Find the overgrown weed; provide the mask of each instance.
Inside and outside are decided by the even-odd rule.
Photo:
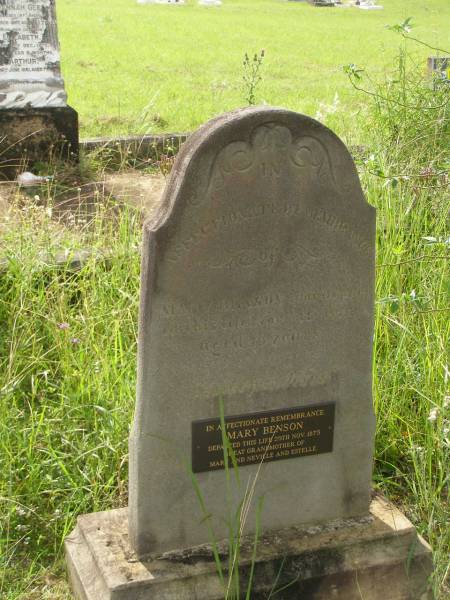
[[[257,105],[256,92],[262,80],[262,71],[265,55],[265,51],[263,48],[259,53],[255,53],[251,59],[247,52],[245,53],[243,63],[243,76],[245,101],[247,106]]]
[[[377,260],[374,374],[374,397],[377,416],[375,479],[377,486],[404,510],[433,547],[436,568],[432,578],[436,598],[445,598],[449,590],[446,584],[449,570],[448,551],[450,547],[449,508],[450,420],[448,347],[450,282],[447,268],[450,242],[448,227],[448,181],[450,134],[448,114],[449,87],[441,84],[435,85],[415,63],[402,44],[395,69],[381,83],[370,80],[365,72],[353,66],[347,70],[352,82],[370,99],[364,125],[368,142],[367,157],[359,162],[360,174],[369,200],[377,209]]]

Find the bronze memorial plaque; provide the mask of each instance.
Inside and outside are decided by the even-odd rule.
[[[225,421],[227,434],[239,466],[318,454],[332,452],[333,442],[335,403],[328,403],[311,406],[288,408],[242,415],[226,416]],[[194,473],[215,470],[224,468],[221,421],[217,419],[206,419],[192,422],[192,469]]]

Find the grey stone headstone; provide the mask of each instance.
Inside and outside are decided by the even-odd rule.
[[[268,462],[240,467],[241,485],[232,490],[235,509],[250,478],[257,477],[253,507],[258,496],[265,496],[261,527],[266,531],[295,525],[368,514],[369,506],[374,430],[371,388],[374,280],[375,210],[364,199],[355,166],[344,144],[326,127],[306,116],[281,109],[249,108],[222,116],[206,124],[185,143],[175,163],[159,213],[146,222],[144,232],[140,314],[137,406],[130,441],[129,523],[131,544],[140,556],[182,548],[208,541],[208,529],[189,475],[193,422],[217,418],[223,402],[225,416],[261,414],[265,411],[333,405],[335,409],[333,451]],[[196,473],[217,539],[227,537],[227,499],[224,470],[220,469]],[[256,528],[253,509],[247,519],[246,532]],[[243,446],[235,445],[237,456]]]
[[[51,107],[66,107],[66,95],[60,71],[60,61],[55,9],[55,0],[0,0],[0,108]]]

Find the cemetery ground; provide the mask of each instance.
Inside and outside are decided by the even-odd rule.
[[[62,68],[71,104],[79,111],[82,136],[152,133],[163,131],[192,131],[213,116],[243,104],[242,77],[242,60],[246,52],[250,54],[265,49],[262,81],[258,91],[258,101],[315,116],[322,103],[332,109],[337,102],[346,107],[334,118],[331,114],[329,124],[340,135],[350,133],[355,114],[364,108],[363,100],[347,84],[341,65],[352,63],[365,67],[372,76],[378,77],[396,54],[399,39],[385,26],[403,22],[413,16],[413,34],[433,46],[448,47],[449,3],[445,0],[384,0],[384,10],[369,12],[351,8],[317,9],[306,3],[277,0],[225,0],[220,8],[206,8],[191,0],[182,6],[141,5],[132,0],[59,0],[57,7],[61,46]],[[425,65],[429,49],[410,44],[410,48]]]
[[[12,207],[1,214],[1,258],[6,259],[0,274],[0,472],[0,596],[8,600],[70,599],[62,556],[63,539],[73,528],[77,515],[127,505],[128,435],[135,401],[136,347],[142,210],[118,203],[93,182],[103,180],[113,167],[127,174],[131,165],[125,154],[120,165],[111,165],[110,156],[98,152],[82,158],[80,168],[41,164],[41,173],[52,171],[56,180],[28,193],[13,192]],[[377,422],[374,486],[402,509],[433,548],[435,567],[433,585],[437,599],[447,598],[450,542],[448,491],[450,417],[448,348],[449,328],[448,227],[448,91],[444,88],[432,89],[403,53],[393,84],[371,87],[376,96],[356,95],[359,108],[350,120],[343,107],[320,118],[347,138],[365,144],[356,157],[366,199],[377,208],[377,262],[374,373],[374,399]],[[167,124],[158,128],[191,129],[216,112],[243,104],[239,72],[230,67],[236,86],[226,101],[213,104],[210,90],[208,101],[194,103],[194,83],[191,92],[173,89]],[[79,99],[82,115],[94,115],[92,122],[85,121],[85,133],[127,132],[139,104],[131,105],[121,120],[101,124],[107,100],[99,101],[95,111],[88,90]],[[327,89],[317,76],[318,87],[304,87],[302,102],[288,107],[315,114],[321,94],[336,87],[336,81]],[[265,97],[265,85],[276,90],[284,78],[271,82],[268,68],[257,98],[284,105],[283,96]],[[158,164],[146,164],[146,172],[166,174],[172,160],[162,155]],[[61,218],[55,218],[62,197],[82,206]],[[61,1],[63,37],[65,12],[89,3]],[[287,86],[298,96],[300,77]],[[80,265],[74,259],[87,248],[91,249]],[[228,3],[244,13],[246,4],[232,1]],[[248,2],[263,8],[269,12],[269,2]],[[234,54],[238,59],[249,46],[248,42]],[[167,7],[176,15],[187,7]],[[131,89],[130,83],[119,84],[118,91]],[[111,11],[124,3],[110,1]],[[104,4],[100,19],[109,16]],[[86,212],[86,201],[96,199]],[[398,37],[391,35],[398,52]],[[295,72],[292,62],[285,72]],[[380,36],[385,33],[378,20]],[[140,91],[148,86],[144,79]]]

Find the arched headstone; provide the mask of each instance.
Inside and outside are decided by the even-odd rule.
[[[131,442],[130,520],[132,540],[139,553],[188,546],[207,541],[200,505],[179,457],[191,459],[220,538],[226,536],[226,499],[217,421],[221,401],[226,415],[250,424],[232,430],[245,437],[235,440],[236,457],[243,470],[243,480],[256,473],[263,455],[265,466],[259,471],[257,491],[265,496],[263,526],[267,529],[367,514],[369,505],[374,427],[371,390],[374,277],[375,212],[363,196],[355,166],[345,146],[330,130],[308,117],[276,108],[250,108],[223,116],[205,125],[186,142],[173,170],[160,213],[145,225],[143,252],[137,407]],[[274,451],[263,452],[277,422],[299,427],[296,437],[284,429],[273,438]],[[216,419],[216,435],[203,433],[202,421]],[[322,416],[313,419],[293,417],[311,408]],[[167,515],[153,520],[152,515]]]

